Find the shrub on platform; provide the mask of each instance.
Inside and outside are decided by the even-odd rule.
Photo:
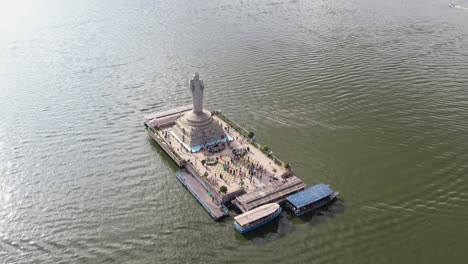
[[[220,187],[219,191],[224,194],[227,193],[228,189],[227,187],[223,185],[223,186]]]

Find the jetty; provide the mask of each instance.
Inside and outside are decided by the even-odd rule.
[[[240,196],[233,200],[233,204],[234,204],[244,213],[262,205],[270,203],[282,203],[288,196],[304,189],[306,186],[302,181],[302,180],[295,176],[293,176],[288,179],[277,181],[272,182],[272,183],[248,193]]]
[[[305,189],[306,186],[301,179],[294,175],[290,165],[280,160],[266,147],[262,147],[255,139],[253,133],[248,131],[219,111],[208,111],[203,108],[203,101],[205,85],[196,72],[189,82],[189,90],[192,94],[193,105],[182,106],[175,108],[145,115],[144,125],[149,135],[181,169],[176,174],[176,178],[188,189],[196,199],[207,211],[213,219],[217,220],[229,215],[227,206],[234,205],[244,213],[268,203],[283,203],[288,196]]]
[[[216,220],[228,215],[228,209],[223,205],[219,203],[219,199],[215,199],[216,194],[211,193],[207,187],[194,175],[186,171],[180,171],[176,173],[176,176],[183,185],[187,187],[187,188],[201,205],[205,208],[212,218]]]

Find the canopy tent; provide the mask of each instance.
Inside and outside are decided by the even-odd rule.
[[[322,183],[320,183],[309,188],[292,195],[286,198],[288,202],[290,202],[293,206],[297,208],[308,205],[309,204],[315,202],[332,194],[333,190],[329,188],[330,187]]]

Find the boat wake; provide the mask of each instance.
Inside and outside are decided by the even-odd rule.
[[[458,9],[467,10],[468,12],[468,7],[464,7],[459,5],[449,4],[449,7]]]

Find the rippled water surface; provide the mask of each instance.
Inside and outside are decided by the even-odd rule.
[[[0,263],[464,263],[468,256],[468,10],[461,8],[450,8],[447,2],[436,0],[390,1],[352,0],[241,0],[69,1],[20,1],[0,2]],[[232,218],[215,223],[175,177],[176,166],[147,136],[142,124],[144,114],[191,103],[187,82],[193,71],[199,71],[206,84],[206,104],[209,109],[219,109],[256,134],[261,142],[269,145],[280,158],[291,163],[296,172],[309,186],[324,181],[340,192],[342,199],[318,213],[300,219],[284,212],[277,222],[253,234],[241,237],[232,226]],[[468,7],[468,1],[453,2],[460,7]]]

